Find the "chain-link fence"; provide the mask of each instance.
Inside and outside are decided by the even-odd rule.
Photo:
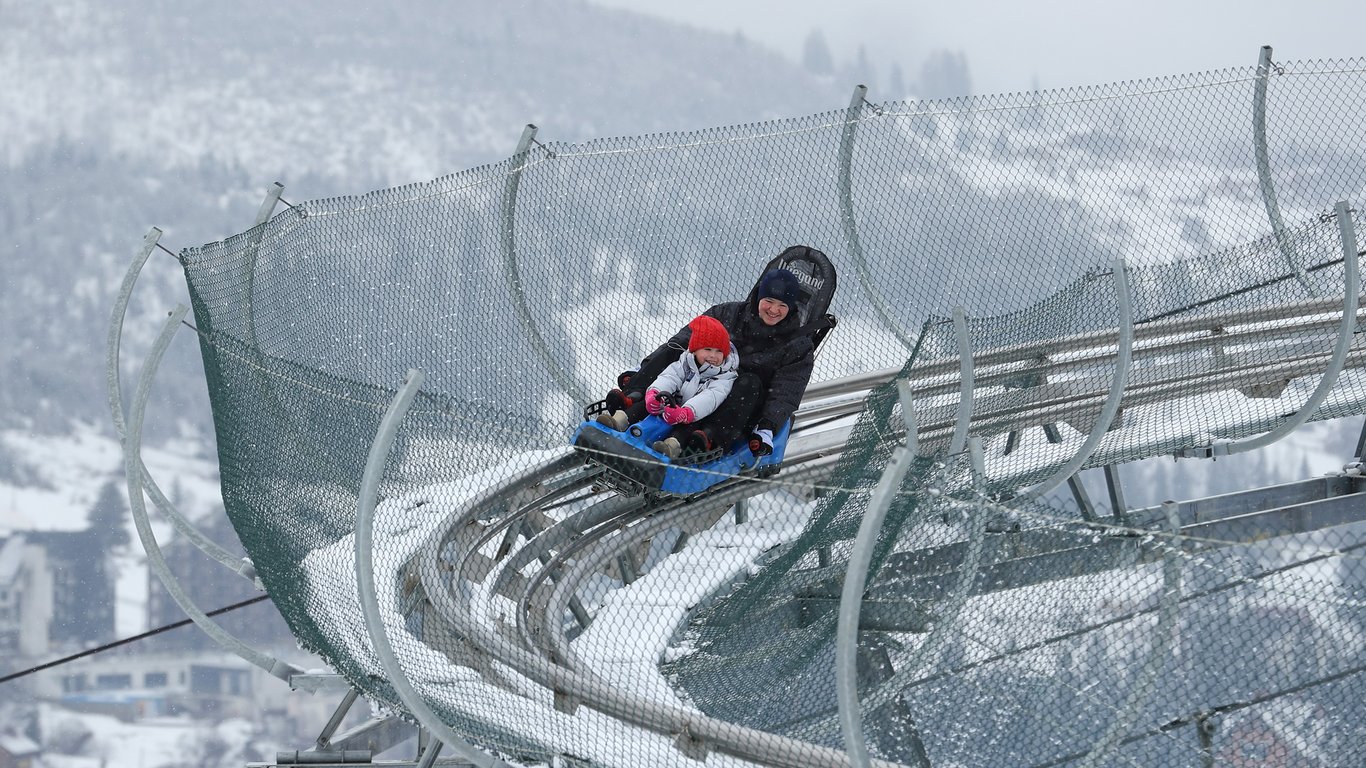
[[[874,758],[909,765],[1346,765],[1366,758],[1360,721],[1366,638],[1361,516],[1352,473],[1226,501],[1145,509],[1064,505],[1042,491],[1089,469],[1165,455],[1222,456],[1296,419],[1334,419],[1366,412],[1362,349],[1355,342],[1355,210],[1366,194],[1366,62],[1273,65],[1082,89],[930,102],[869,104],[858,90],[848,111],[709,131],[528,147],[506,162],[407,187],[298,205],[238,237],[182,252],[214,410],[226,509],[264,583],[297,636],[370,697],[427,725],[373,641],[381,633],[429,713],[454,735],[513,763],[579,765],[838,764],[847,746],[837,703],[840,593],[861,522],[898,444],[917,439],[919,452],[891,500],[868,568],[853,671],[861,731]],[[795,242],[823,249],[840,272],[836,328],[823,344],[782,472],[725,481],[689,499],[607,492],[599,466],[567,447],[584,406],[703,308],[744,298],[772,256]],[[407,370],[426,376],[399,429],[378,487],[371,542],[380,623],[367,625],[357,586],[357,516],[368,453]]]

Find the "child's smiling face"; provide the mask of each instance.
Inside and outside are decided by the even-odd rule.
[[[721,350],[711,347],[705,347],[697,350],[694,354],[699,365],[707,364],[718,367],[724,362],[726,355]]]

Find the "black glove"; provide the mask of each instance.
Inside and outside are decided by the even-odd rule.
[[[748,442],[748,446],[752,454],[757,457],[767,456],[773,453],[773,446],[759,434],[756,433],[751,435]]]
[[[637,371],[632,371],[628,370],[619,374],[617,378],[617,386],[624,392],[628,391],[628,386],[632,378],[636,375]]]

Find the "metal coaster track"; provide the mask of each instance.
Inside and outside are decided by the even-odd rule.
[[[685,537],[709,528],[732,507],[778,486],[820,486],[834,470],[868,393],[891,384],[901,372],[888,369],[813,385],[797,415],[788,455],[776,480],[737,476],[691,498],[627,497],[604,491],[602,471],[571,452],[487,489],[448,518],[408,559],[398,584],[380,585],[406,593],[405,610],[423,617],[423,641],[496,686],[518,690],[510,670],[554,691],[557,707],[570,712],[582,704],[636,726],[674,737],[684,755],[701,756],[711,749],[772,765],[848,765],[847,753],[748,728],[622,690],[575,653],[574,640],[593,622],[591,595],[604,586],[627,587],[647,562],[644,554],[672,529]],[[1004,448],[967,476],[950,477],[943,491],[972,505],[982,482],[996,489],[1024,489],[1072,461],[1055,425],[1123,432],[1124,424],[1094,426],[1112,400],[1128,410],[1219,392],[1239,392],[1249,401],[1278,399],[1295,379],[1319,376],[1316,390],[1292,413],[1229,412],[1218,427],[1228,438],[1210,438],[1204,431],[1100,442],[1085,466],[1101,466],[1166,453],[1207,458],[1259,446],[1311,418],[1366,412],[1359,377],[1366,364],[1355,250],[1344,203],[1337,214],[1344,233],[1345,296],[1170,319],[1080,333],[1040,343],[972,350],[958,328],[959,352],[917,362],[902,382],[918,425],[919,453],[940,455],[967,439],[1004,438]],[[1134,535],[1172,528],[1196,547],[1225,546],[1362,521],[1361,482],[1297,483],[1292,491],[1256,491],[1162,510],[1117,510],[1113,525],[1127,529],[1090,546],[1076,535],[981,529],[969,540],[933,550],[896,553],[889,567],[906,577],[889,581],[896,591],[883,597],[908,603],[942,592],[950,581],[963,585],[962,596],[1077,574],[1075,554],[1096,547],[1114,549],[1113,569],[1154,562],[1171,551],[1135,545]],[[136,523],[146,529],[145,489],[176,523],[181,517],[160,500],[140,455],[142,416],[160,357],[185,310],[172,314],[140,378],[123,445]],[[118,426],[124,424],[118,382],[118,344],[127,294],[156,238],[149,236],[126,281],[111,327],[111,397]],[[184,600],[183,607],[206,631],[251,662],[297,684],[313,677],[234,642]],[[802,600],[830,602],[838,591],[840,568],[822,565],[801,574]],[[1038,426],[1057,448],[1031,464],[1004,461],[1019,434]],[[423,726],[462,754],[477,754],[420,705],[412,709]],[[979,567],[983,536],[997,535],[998,554],[988,571]],[[387,447],[383,428],[371,451],[373,471],[382,473]],[[255,579],[251,564],[205,549],[243,576]],[[890,418],[881,434],[894,441],[913,436]],[[374,599],[372,564],[357,556],[361,580],[370,579],[370,605]],[[153,563],[175,597],[180,598],[164,564]],[[373,533],[363,513],[356,546]],[[902,679],[893,676],[867,694],[889,691]],[[378,619],[368,622],[372,639],[388,631]],[[407,406],[385,416],[395,430]],[[376,477],[367,467],[372,515]],[[160,550],[148,536],[149,556]],[[411,380],[399,396],[416,392]],[[1125,356],[1127,332],[1133,360]]]
[[[424,632],[424,640],[439,650],[487,671],[502,663],[554,690],[556,707],[570,713],[582,704],[677,739],[680,750],[695,755],[714,749],[767,764],[845,765],[845,755],[648,701],[613,687],[609,678],[575,653],[573,640],[593,622],[590,595],[608,579],[619,588],[630,585],[666,533],[678,530],[680,539],[710,527],[732,507],[775,486],[753,477],[735,477],[689,499],[615,495],[601,483],[601,469],[569,453],[493,487],[452,514],[407,561],[404,583],[415,585],[407,607],[442,632]],[[1294,378],[1366,367],[1366,352],[1354,331],[1363,314],[1351,292],[1348,302],[1320,299],[1232,314],[1161,320],[1134,328],[1133,374],[1123,392],[1122,407],[1129,408],[1233,389],[1253,397],[1277,397]],[[939,451],[964,426],[976,437],[1016,435],[1029,428],[1094,420],[1113,388],[1106,375],[1117,368],[1119,328],[1076,335],[1047,344],[999,348],[932,360],[912,368],[908,384],[916,404],[921,452]],[[944,564],[905,583],[910,592],[888,598],[905,600],[942,589],[946,578],[969,585],[964,597],[1000,587],[1000,574],[1028,571],[1033,579],[1065,578],[1074,573],[1079,537],[1054,533],[995,531],[993,567],[962,581],[966,541],[937,551],[900,553],[892,568],[913,572],[932,561]],[[835,468],[867,392],[890,383],[899,372],[889,369],[812,386],[796,418],[791,448],[775,485],[820,485]],[[1181,532],[1228,535],[1212,547],[1361,520],[1359,505],[1337,503],[1332,513],[1311,520],[1270,504],[1249,515],[1230,514],[1228,523],[1181,514],[1136,513],[1129,522],[1139,530],[1162,531],[1179,518]],[[837,590],[838,569],[818,568],[795,582],[809,585],[800,599],[829,601]],[[1170,551],[1136,547],[1133,528],[1112,543],[1132,555],[1118,558],[1114,568],[1152,562]],[[1003,487],[1037,479],[1049,467],[1003,468],[991,481]],[[1300,504],[1359,493],[1359,483],[1329,487],[1313,486]],[[1002,556],[999,547],[1020,536],[1042,540]],[[1338,350],[1321,351],[1337,326]],[[1236,427],[1275,427],[1249,417]],[[1112,460],[1102,447],[1091,466]],[[970,389],[959,374],[967,365],[972,372]],[[873,689],[886,691],[898,676]],[[1339,403],[1358,412],[1363,403]]]

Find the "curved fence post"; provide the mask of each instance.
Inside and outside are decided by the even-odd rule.
[[[958,577],[941,602],[935,614],[934,627],[915,649],[899,663],[897,671],[858,703],[861,712],[871,712],[895,699],[899,692],[898,685],[919,670],[925,660],[932,659],[949,635],[951,628],[969,599],[980,576],[985,554],[990,501],[985,497],[984,488],[986,476],[984,451],[981,437],[973,437],[968,440],[967,452],[970,465],[972,500],[975,510],[969,514],[963,556],[958,566]]]
[[[463,759],[481,768],[507,765],[463,740],[433,712],[413,688],[406,676],[389,641],[379,607],[373,567],[373,522],[379,483],[398,428],[410,407],[425,378],[420,370],[410,369],[403,384],[383,416],[376,436],[369,451],[358,494],[358,512],[354,542],[359,599],[367,630],[376,654],[388,677],[388,681],[411,714],[419,720],[420,724]]]
[[[302,674],[304,670],[263,653],[229,634],[197,607],[170,571],[150,525],[143,497],[142,468],[140,449],[142,427],[152,380],[163,356],[189,308],[179,304],[171,314],[149,353],[139,380],[129,417],[123,449],[130,508],[140,540],[146,553],[149,567],[160,579],[171,597],[198,627],[222,646],[274,676],[287,681],[294,675]]]
[[[267,222],[272,215],[275,208],[279,201],[283,191],[283,185],[277,181],[271,184],[268,188],[266,196],[259,209],[253,227],[258,226]]]
[[[1243,452],[1266,446],[1278,441],[1296,429],[1309,419],[1332,391],[1345,364],[1356,330],[1360,290],[1358,247],[1348,205],[1345,201],[1339,201],[1335,206],[1343,252],[1345,293],[1343,305],[1343,315],[1333,353],[1316,389],[1299,409],[1269,432],[1241,441],[1218,444],[1210,448],[1210,455]]]
[[[1100,414],[1083,444],[1074,455],[1047,479],[1020,497],[1020,501],[1036,500],[1061,484],[1079,470],[1099,446],[1119,410],[1131,366],[1134,326],[1131,293],[1124,260],[1118,259],[1110,264],[1114,276],[1119,318],[1118,348],[1111,388]]]
[[[504,261],[505,276],[518,320],[536,352],[559,387],[577,403],[584,404],[597,399],[588,395],[564,370],[561,359],[551,353],[527,305],[518,266],[515,234],[516,214],[516,201],[520,185],[521,176],[528,164],[529,151],[538,129],[534,124],[528,124],[525,128],[513,156],[514,164],[507,177],[504,191],[500,232],[500,244]]]
[[[122,439],[126,433],[125,416],[122,400],[120,358],[122,331],[128,305],[137,279],[146,261],[156,246],[162,233],[158,227],[152,227],[144,238],[143,244],[128,267],[114,305],[107,337],[107,387],[108,403],[116,432]]]
[[[840,143],[838,161],[838,195],[841,212],[841,221],[849,254],[853,260],[860,286],[882,324],[908,349],[914,348],[914,341],[906,335],[892,317],[884,300],[875,286],[868,267],[857,228],[852,199],[852,157],[859,116],[864,105],[867,88],[861,84],[856,86],[847,109]]]
[[[127,433],[122,398],[120,361],[122,332],[127,310],[135,284],[151,252],[155,249],[162,233],[159,228],[152,227],[125,274],[112,311],[107,339],[106,358],[107,390],[108,402],[116,433],[121,441],[125,441]],[[236,556],[205,536],[176,509],[152,478],[139,453],[138,470],[144,490],[156,506],[168,519],[176,530],[209,556],[230,570],[252,581],[259,590],[264,588],[257,577],[254,566],[249,559]]]
[[[896,448],[872,495],[869,508],[864,515],[850,555],[840,601],[836,637],[836,688],[839,717],[851,766],[865,768],[870,762],[863,734],[857,687],[857,634],[867,573],[886,514],[906,473],[918,452],[918,437],[912,395],[908,380],[899,378],[896,383],[906,430],[906,443]]]
[[[1152,694],[1155,682],[1166,662],[1179,617],[1182,587],[1182,549],[1180,539],[1180,523],[1177,503],[1167,500],[1161,505],[1172,537],[1163,556],[1163,583],[1158,597],[1159,607],[1152,645],[1145,661],[1126,699],[1112,719],[1108,728],[1081,763],[1086,768],[1101,765],[1111,765],[1104,760],[1120,743],[1126,733],[1132,728],[1142,706]]]
[[[254,349],[258,348],[258,342],[254,311],[255,275],[260,245],[264,235],[263,225],[268,222],[282,194],[283,185],[277,181],[270,186],[254,221],[249,249],[249,266],[246,272],[246,288],[245,293],[247,326],[250,346]]]
[[[967,442],[975,396],[974,367],[971,342],[963,307],[957,305],[953,310],[953,321],[956,339],[960,357],[960,402],[952,438],[948,453],[954,455],[962,452]]]
[[[1279,249],[1297,280],[1313,298],[1316,294],[1303,269],[1299,264],[1287,239],[1271,174],[1265,124],[1266,97],[1272,64],[1271,60],[1272,46],[1263,46],[1260,53],[1254,89],[1253,108],[1253,140],[1256,165],[1262,199]]]

